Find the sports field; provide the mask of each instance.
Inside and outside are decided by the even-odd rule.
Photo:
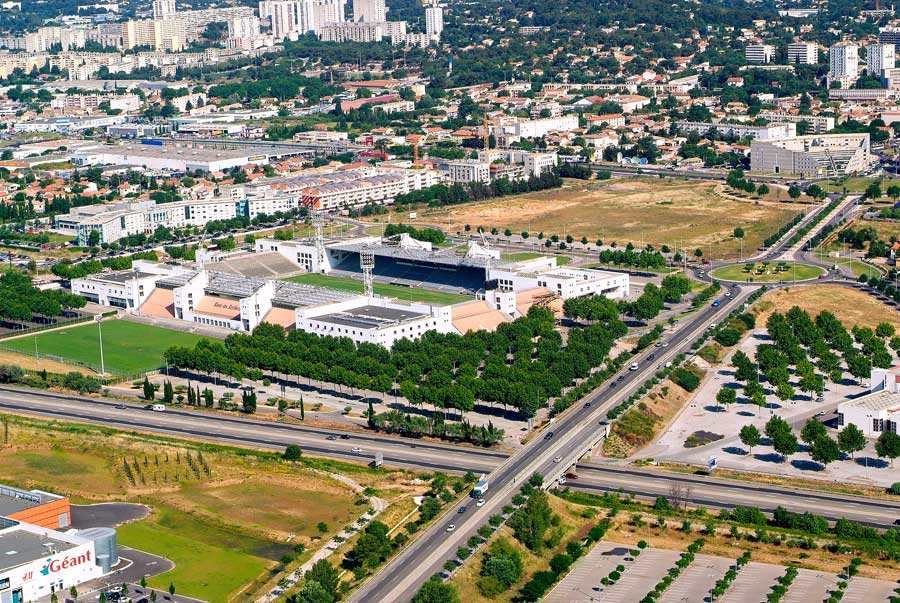
[[[158,369],[163,363],[162,354],[171,346],[180,345],[193,347],[202,337],[189,333],[119,320],[106,320],[102,325],[103,351],[106,371],[131,374]],[[98,325],[94,322],[1,342],[0,347],[32,356],[36,355],[47,355],[62,358],[98,370],[101,364]]]
[[[750,280],[754,282],[774,282],[801,281],[813,279],[824,273],[822,269],[812,265],[787,263],[779,271],[777,263],[770,263],[764,267],[762,263],[735,264],[716,269],[709,273],[711,277],[722,280],[744,282]]]
[[[628,243],[685,248],[691,252],[699,247],[714,259],[737,258],[741,242],[733,237],[734,228],[741,227],[745,230],[744,253],[761,246],[762,241],[790,220],[802,206],[786,203],[742,201],[716,194],[714,183],[642,178],[630,178],[607,181],[587,181],[567,180],[562,188],[454,206],[448,219],[447,210],[427,210],[419,217],[422,222],[432,219],[443,228],[461,232],[467,224],[473,229],[480,225],[486,228],[510,229],[514,232],[528,231],[533,237],[542,232],[548,237],[555,234],[560,236],[571,235],[577,240],[584,236],[593,242],[598,239],[624,247]]]
[[[418,288],[414,288],[380,283],[375,282],[373,287],[374,294],[389,297],[393,297],[407,301],[431,303],[441,305],[450,305],[471,300],[469,296]],[[337,277],[315,273],[308,273],[285,279],[292,282],[322,287],[355,293],[363,293],[363,282],[351,278]]]

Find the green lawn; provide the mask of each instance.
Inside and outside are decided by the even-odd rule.
[[[711,277],[722,280],[744,282],[749,278],[754,282],[773,282],[811,280],[824,273],[823,269],[810,265],[796,263],[796,272],[793,263],[787,263],[788,270],[781,272],[776,271],[777,263],[770,263],[767,268],[767,272],[763,274],[758,274],[757,269],[762,267],[762,263],[754,264],[754,269],[746,273],[744,264],[736,264],[716,269],[709,273]]]
[[[842,192],[846,189],[847,192],[854,193],[863,193],[872,182],[878,182],[881,187],[883,193],[889,186],[896,185],[900,186],[900,180],[895,179],[885,178],[882,186],[882,180],[879,178],[862,178],[849,178],[842,183],[836,183],[829,181],[821,184],[822,188],[829,192]]]
[[[471,300],[472,298],[468,296],[417,288],[379,283],[374,283],[373,289],[375,294],[387,297],[393,297],[409,301],[432,303],[442,305],[449,305]],[[363,293],[363,283],[355,279],[331,276],[315,273],[308,273],[286,279],[292,282],[328,288],[355,293]]]
[[[857,260],[853,260],[850,262],[850,266],[853,276],[859,277],[862,273],[869,277],[881,277],[881,272],[876,268],[864,262]]]
[[[118,528],[118,543],[167,558],[175,564],[175,569],[147,580],[150,586],[163,590],[168,589],[170,583],[175,585],[176,593],[211,601],[228,601],[233,594],[247,584],[252,582],[268,567],[269,561],[244,551],[241,542],[245,535],[234,534],[232,543],[218,542],[208,536],[221,530],[198,522],[196,518],[175,510],[159,506],[152,516],[146,520],[127,524]]]
[[[556,258],[558,266],[562,266],[571,262],[571,257],[564,255],[547,254],[538,252],[516,252],[518,253],[504,254],[502,255],[502,259],[514,262],[524,261],[552,255]]]
[[[201,337],[194,334],[119,320],[106,320],[102,326],[103,348],[106,370],[127,374],[131,374],[158,369],[163,364],[162,353],[171,346],[180,345],[193,347]],[[38,354],[55,356],[96,369],[100,367],[100,353],[97,324],[92,322],[69,328],[3,341],[1,347],[31,355],[35,353],[35,338]]]

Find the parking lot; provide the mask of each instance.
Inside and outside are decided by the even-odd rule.
[[[680,556],[680,552],[652,548],[644,549],[636,559],[630,556],[630,547],[610,542],[601,542],[577,562],[575,566],[543,600],[548,603],[639,603],[667,573]],[[709,601],[709,594],[714,585],[734,564],[734,560],[730,558],[699,554],[659,598],[659,603],[701,603]],[[766,603],[778,578],[785,574],[786,566],[751,562],[741,570],[725,594],[716,603]],[[800,569],[793,583],[781,601],[785,603],[807,603],[825,601],[840,580],[837,575],[806,569]],[[888,603],[897,585],[892,582],[855,577],[850,582],[841,603]],[[625,566],[620,579],[613,584],[603,585],[600,581],[619,565]]]

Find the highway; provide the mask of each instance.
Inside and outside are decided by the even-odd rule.
[[[188,410],[147,411],[138,405],[127,405],[123,410],[119,402],[3,387],[0,391],[0,412],[4,412],[100,425],[125,430],[207,441],[228,445],[280,451],[288,444],[299,443],[306,453],[344,460],[363,462],[370,461],[375,450],[383,452],[385,464],[419,470],[426,469],[460,473],[470,470],[476,473],[493,471],[509,457],[506,452],[396,438],[367,433],[352,433]],[[889,527],[900,515],[900,503],[838,495],[703,476],[667,472],[650,468],[636,469],[581,462],[577,467],[578,479],[566,483],[573,489],[594,492],[622,492],[650,500],[660,495],[671,497],[673,484],[691,488],[686,497],[691,503],[716,508],[731,508],[736,505],[753,506],[769,511],[780,505],[790,510],[801,512],[809,509],[811,500],[816,500],[816,512],[832,519],[843,517],[881,527]],[[349,434],[349,439],[328,440],[328,435]],[[353,446],[363,448],[363,454],[352,453]]]

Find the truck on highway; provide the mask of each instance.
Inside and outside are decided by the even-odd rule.
[[[482,498],[489,488],[489,484],[488,480],[484,474],[482,474],[471,492],[471,496],[474,498]]]

